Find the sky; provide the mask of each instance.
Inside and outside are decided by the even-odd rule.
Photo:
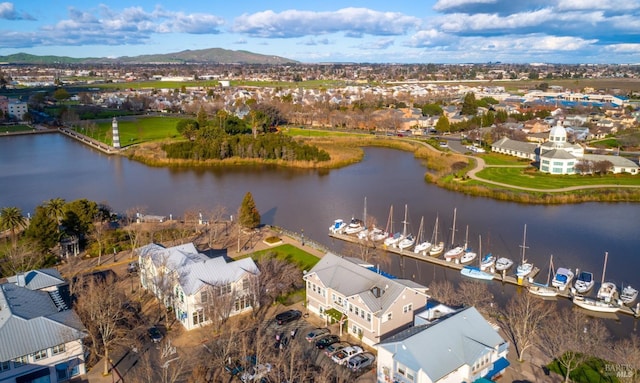
[[[640,64],[640,0],[371,0],[363,1],[221,0],[115,0],[103,2],[91,0],[24,0],[4,2],[0,1],[0,56],[22,52],[37,55],[54,55],[76,57],[115,57],[165,53],[212,48],[220,48],[280,56],[306,63],[335,62],[380,63],[499,63]]]

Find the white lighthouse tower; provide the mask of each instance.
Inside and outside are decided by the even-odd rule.
[[[114,117],[112,123],[112,127],[113,147],[117,149],[121,148],[120,143],[118,126],[118,122],[116,117]]]

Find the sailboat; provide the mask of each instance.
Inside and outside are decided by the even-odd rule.
[[[608,252],[605,252],[605,261],[604,261],[601,285],[597,293],[597,298],[602,300],[608,302],[614,301],[617,297],[617,287],[615,283],[611,282],[605,282],[605,276],[606,268],[608,260]]]
[[[461,246],[455,244],[455,233],[456,229],[455,228],[456,222],[457,208],[454,208],[454,215],[453,220],[452,233],[451,244],[452,248],[445,252],[444,257],[446,261],[451,261],[456,259],[461,256],[465,249]]]
[[[440,255],[444,250],[444,242],[442,241],[438,241],[438,228],[439,224],[438,222],[439,220],[438,215],[436,217],[433,234],[432,239],[432,245],[430,249],[429,250],[429,255],[432,256],[436,257]]]
[[[477,253],[473,251],[472,250],[468,245],[468,226],[467,224],[466,230],[465,243],[464,248],[465,248],[464,252],[460,257],[460,263],[464,264],[472,262],[477,256]]]
[[[388,234],[387,238],[384,241],[384,245],[388,247],[389,246],[395,246],[400,240],[401,234],[399,233],[393,233],[393,204],[391,207],[386,230],[385,230]]]
[[[365,195],[364,199],[363,222],[363,230],[361,230],[358,234],[358,238],[362,240],[370,239],[369,238],[370,234],[370,230],[367,226],[367,199]]]
[[[426,255],[426,252],[429,251],[433,244],[427,240],[424,236],[424,217],[421,217],[420,225],[417,236],[416,241],[416,245],[414,248],[414,253],[418,254],[422,253],[422,255]]]
[[[522,251],[522,259],[521,264],[517,266],[516,271],[516,276],[520,277],[524,277],[528,275],[532,272],[533,268],[533,264],[527,261],[525,257],[526,243],[526,223],[524,226],[523,244],[521,245]]]
[[[553,268],[554,270],[553,263],[553,255],[551,255],[550,258],[548,274],[546,284],[542,284],[534,282],[529,286],[528,291],[532,294],[539,296],[546,297],[556,297],[558,294],[558,290],[552,286],[550,286],[551,275],[554,273]]]
[[[408,222],[407,217],[408,212],[407,211],[407,206],[405,203],[405,214],[403,224],[403,231],[402,236],[403,238],[398,242],[397,246],[402,250],[408,248],[409,248],[414,245],[415,241],[415,239],[412,234],[408,234],[407,231],[407,226]]]
[[[484,271],[479,267],[467,265],[461,269],[461,275],[476,279],[488,280],[492,280],[495,274]],[[479,236],[479,249],[481,254],[481,236]]]

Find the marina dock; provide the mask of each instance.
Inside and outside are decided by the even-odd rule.
[[[409,258],[460,271],[467,265],[456,262],[450,261],[437,257],[416,253],[411,250],[394,247],[387,247],[369,240],[362,240],[353,235],[329,232],[329,236],[333,238],[356,244],[367,246],[374,248],[381,249],[390,253]],[[509,270],[506,270],[501,273],[492,273],[494,277],[493,280],[499,282],[527,288],[532,284],[532,280],[541,270],[536,266],[526,278],[519,278],[513,274],[509,274]],[[640,310],[625,306],[621,306],[618,312],[636,317],[640,317]],[[565,290],[558,290],[557,297],[572,299],[573,296],[569,288]]]

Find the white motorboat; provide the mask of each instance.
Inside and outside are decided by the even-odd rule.
[[[574,274],[572,270],[565,268],[561,267],[557,269],[551,284],[555,287],[562,291],[563,291],[569,286],[570,286],[572,281],[574,277]]]
[[[612,313],[618,312],[621,308],[619,304],[612,302],[607,302],[600,300],[585,297],[581,296],[574,296],[572,300],[575,305],[584,309],[597,312]]]
[[[339,234],[343,232],[347,225],[342,219],[336,219],[333,224],[334,225],[330,226],[329,231],[334,234]]]
[[[426,255],[426,252],[430,249],[432,245],[424,236],[424,217],[421,217],[420,225],[417,236],[416,240],[416,244],[414,248],[414,253],[419,254]]]
[[[365,229],[363,221],[352,217],[351,221],[350,222],[344,229],[345,234],[355,234]]]
[[[510,259],[505,257],[501,257],[497,259],[495,264],[497,272],[498,271],[505,271],[511,268],[512,267],[514,262]]]
[[[638,294],[638,290],[629,285],[628,285],[624,287],[623,288],[620,295],[620,299],[623,303],[627,305],[631,305],[637,298]]]
[[[593,277],[593,273],[584,271],[576,272],[577,277],[574,283],[574,288],[577,293],[581,294],[585,294],[589,292],[593,287],[595,285],[595,281]]]
[[[525,277],[530,274],[533,270],[533,264],[527,261],[525,257],[526,243],[526,223],[524,226],[523,244],[521,245],[522,251],[522,259],[521,263],[517,266],[516,271],[516,276],[521,277]]]
[[[489,253],[482,257],[480,264],[480,269],[484,271],[487,270],[491,270],[489,269],[495,268],[496,260],[497,260],[495,256],[491,253]]]
[[[370,236],[371,240],[375,242],[383,241],[384,239],[388,238],[389,234],[381,229],[376,227],[374,227],[371,231]]]

